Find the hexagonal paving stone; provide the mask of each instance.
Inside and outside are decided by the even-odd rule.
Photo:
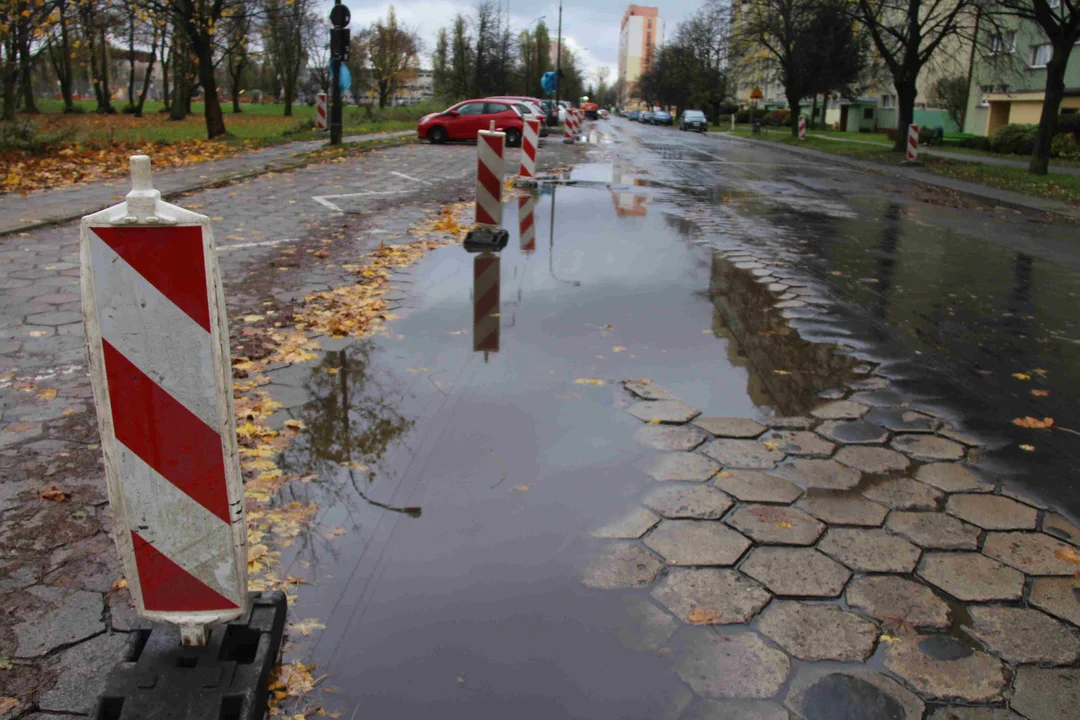
[[[1023,574],[980,553],[970,552],[926,552],[916,572],[918,576],[952,596],[963,601],[1017,600],[1022,596],[1024,581]]]
[[[795,504],[796,507],[832,525],[850,525],[868,527],[880,527],[890,511],[885,507],[859,496],[851,497],[804,497]]]
[[[602,589],[639,588],[649,585],[663,569],[663,564],[636,543],[612,543],[590,559],[587,566],[582,572],[582,581],[587,587]]]
[[[932,463],[920,467],[916,473],[916,479],[950,493],[961,492],[991,492],[995,489],[992,484],[980,482],[973,472],[962,463]]]
[[[945,706],[937,709],[929,716],[928,720],[1025,720],[1021,716],[1004,708],[963,706]]]
[[[1071,546],[1047,535],[1040,533],[1008,532],[999,533],[993,532],[988,534],[984,542],[982,552],[992,558],[1030,575],[1071,575],[1080,570],[1080,552]]]
[[[903,477],[886,480],[865,490],[863,494],[869,499],[884,504],[897,510],[935,510],[944,495],[941,491],[909,478]]]
[[[864,417],[869,422],[874,423],[894,432],[921,433],[931,433],[937,430],[941,425],[941,421],[928,415],[911,410],[897,407],[897,408],[874,408]]]
[[[679,720],[791,720],[787,710],[773,701],[763,700],[717,700],[705,699],[698,703],[686,713],[679,716]]]
[[[1000,606],[972,606],[969,610],[973,623],[969,631],[987,650],[1010,664],[1069,665],[1075,662],[1080,655],[1080,636],[1075,629],[1037,610],[1027,608]]]
[[[653,598],[666,607],[679,618],[695,624],[743,624],[749,622],[770,600],[772,596],[755,582],[734,570],[713,568],[685,569],[673,569],[652,592]]]
[[[783,430],[779,431],[773,431],[763,438],[762,442],[788,455],[811,456],[829,456],[835,448],[834,444],[825,440],[817,434],[807,431],[794,431]]]
[[[1080,527],[1073,523],[1063,516],[1057,513],[1049,513],[1044,517],[1042,529],[1044,533],[1071,543],[1075,545],[1080,545]]]
[[[968,522],[988,530],[1032,529],[1036,527],[1037,511],[1033,508],[1005,497],[983,494],[955,494],[949,497],[946,506],[947,512]]]
[[[742,440],[721,438],[713,441],[702,447],[701,451],[727,468],[732,469],[771,469],[784,458],[784,453],[775,450],[755,440]]]
[[[972,447],[986,447],[986,442],[972,434],[959,429],[950,425],[946,425],[940,430],[940,434],[959,443]]]
[[[921,547],[930,549],[973,550],[977,549],[980,530],[975,527],[944,513],[936,512],[914,512],[898,511],[891,514],[886,525],[888,529],[908,539]]]
[[[691,426],[679,426],[647,425],[638,429],[633,436],[636,441],[652,449],[670,451],[690,451],[708,439],[708,435],[701,429]]]
[[[685,628],[677,634],[673,645],[678,655],[674,668],[679,677],[700,695],[713,698],[769,698],[775,695],[783,685],[790,671],[790,661],[784,653],[766,644],[758,634],[750,631],[732,631],[721,633],[702,628]]]
[[[625,388],[633,394],[645,400],[657,401],[670,400],[678,400],[675,396],[658,386],[650,383],[636,382],[629,381],[623,383]]]
[[[931,588],[906,578],[889,575],[859,577],[849,583],[845,595],[848,605],[886,624],[894,633],[904,624],[918,629],[943,630],[950,626],[949,607]]]
[[[880,673],[856,669],[841,669],[834,666],[804,665],[792,680],[784,702],[798,717],[810,720],[921,720],[925,707],[923,702],[914,694],[892,679]]]
[[[1074,578],[1040,577],[1034,579],[1031,590],[1030,599],[1031,604],[1059,618],[1066,620],[1076,626],[1080,626],[1080,579]]]
[[[647,599],[635,594],[632,598],[628,598],[625,607],[628,621],[622,624],[616,634],[626,647],[636,650],[647,650],[655,652],[660,650],[681,625],[679,621]]]
[[[886,645],[884,664],[887,669],[904,680],[922,696],[933,700],[958,700],[974,703],[986,703],[1000,700],[1007,683],[1006,671],[1000,661],[985,653],[975,649],[948,635],[923,635],[909,633],[900,635],[898,641]]]
[[[784,504],[791,503],[802,494],[802,490],[791,482],[775,475],[756,471],[736,470],[726,470],[719,473],[713,484],[743,502],[773,503]]]
[[[729,566],[737,562],[751,544],[745,537],[718,522],[690,520],[665,520],[644,540],[647,545],[667,560],[669,565]]]
[[[827,420],[854,419],[862,417],[869,409],[867,406],[847,400],[839,400],[829,403],[812,411],[811,414],[815,417]]]
[[[666,518],[714,520],[721,518],[734,504],[733,500],[724,493],[711,487],[699,485],[689,486],[677,486],[669,485],[656,488],[644,498],[644,503]]]
[[[718,437],[751,439],[759,436],[767,430],[765,426],[751,419],[730,417],[699,417],[694,421],[695,425]]]
[[[855,469],[842,465],[833,459],[796,459],[778,469],[778,474],[807,489],[840,490],[848,490],[858,485],[861,478],[861,473]]]
[[[906,405],[909,401],[907,397],[894,390],[886,389],[862,391],[855,394],[850,398],[854,401],[873,407],[888,407],[892,406],[899,407]]]
[[[816,429],[817,433],[838,443],[847,444],[883,444],[888,438],[888,432],[881,427],[865,420],[860,419],[848,421],[826,421]]]
[[[1017,670],[1014,680],[1011,707],[1032,720],[1075,720],[1077,709],[1080,705],[1080,669],[1048,669],[1029,667],[1022,667]]]
[[[877,474],[881,475],[906,469],[910,463],[907,457],[894,451],[881,447],[844,447],[836,454],[836,460],[843,464],[869,474]]]
[[[956,442],[932,435],[908,435],[897,435],[889,445],[895,449],[916,459],[925,461],[946,460],[958,460],[964,457],[965,451],[964,447]]]
[[[771,505],[743,505],[724,521],[757,542],[764,544],[793,545],[810,545],[825,531],[825,525],[812,517],[796,509]]]
[[[760,547],[754,549],[739,568],[743,573],[760,582],[777,595],[792,597],[837,597],[852,574],[849,570],[816,550],[808,548]]]
[[[808,430],[813,426],[815,420],[811,418],[794,416],[787,416],[783,417],[775,417],[767,421],[769,427],[777,429]]]
[[[892,572],[905,573],[913,570],[919,558],[921,551],[915,546],[903,539],[879,528],[831,528],[818,545],[818,549],[852,569],[861,572]]]
[[[637,539],[654,526],[660,521],[660,517],[654,513],[644,508],[636,508],[628,513],[588,533],[593,537],[614,539]]]
[[[701,412],[677,400],[657,400],[655,401],[644,401],[635,404],[626,409],[634,416],[646,422],[657,420],[661,423],[679,424],[688,422]]]
[[[720,466],[712,460],[698,453],[685,452],[687,453],[669,453],[650,457],[639,464],[640,469],[657,480],[663,482],[673,481],[696,482],[704,482],[720,471]]]
[[[778,600],[772,603],[757,623],[761,632],[770,638],[791,655],[801,660],[812,661],[828,660],[846,662],[864,662],[872,653],[879,634],[877,626],[854,613],[844,611],[839,606]]]

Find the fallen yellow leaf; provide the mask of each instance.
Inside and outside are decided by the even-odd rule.
[[[615,346],[612,348],[612,352],[617,353],[622,352],[626,350],[626,348],[622,346]]]
[[[1012,373],[1012,377],[1018,380],[1027,381],[1031,379],[1031,377],[1029,374],[1021,373]]]
[[[1073,564],[1080,564],[1080,552],[1070,546],[1066,546],[1055,550],[1054,555],[1060,559]]]
[[[304,429],[305,425],[303,421],[298,419],[289,419],[284,422],[284,426],[292,430],[298,431]]]
[[[1032,395],[1038,397],[1046,397],[1050,395],[1050,391],[1046,390],[1034,389],[1030,391]]]
[[[687,621],[696,625],[707,625],[717,623],[720,619],[720,614],[714,610],[706,608],[693,608],[687,616]]]
[[[1018,446],[1022,450],[1029,452],[1033,452],[1037,449],[1035,446],[1028,444],[1022,444]]]
[[[516,491],[523,492],[530,490],[530,485],[526,484],[521,484],[511,488]]]
[[[57,395],[57,390],[53,388],[46,388],[48,389],[43,389],[38,392],[37,395],[38,399],[49,401],[55,399]]]
[[[1014,418],[1012,423],[1017,426],[1030,429],[1050,429],[1054,424],[1053,418],[1045,418],[1041,420],[1028,416],[1023,418]]]
[[[600,379],[588,378],[579,378],[574,381],[575,384],[584,385],[597,385],[595,386],[605,385],[605,381]]]

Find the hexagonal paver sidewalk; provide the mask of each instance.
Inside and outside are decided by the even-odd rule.
[[[859,577],[849,583],[845,595],[848,605],[884,623],[895,632],[904,624],[918,629],[943,630],[950,626],[949,606],[931,588],[904,577],[889,575]]]
[[[754,549],[739,568],[743,573],[763,584],[775,594],[790,597],[838,597],[852,574],[848,569],[813,548],[760,547]]]
[[[719,473],[713,484],[717,487],[741,501],[746,502],[786,504],[791,503],[802,495],[802,489],[785,479],[772,474],[746,470],[726,470]]]
[[[767,430],[765,426],[751,419],[730,417],[697,417],[693,424],[717,437],[751,439],[758,437]]]
[[[933,510],[937,508],[944,495],[941,491],[910,478],[902,477],[885,480],[865,490],[863,494],[868,498],[897,510]]]
[[[813,432],[793,430],[780,430],[771,432],[763,438],[762,442],[788,455],[805,456],[830,456],[835,448],[834,443],[830,442]]]
[[[982,552],[992,558],[1030,575],[1072,575],[1080,569],[1080,551],[1070,545],[1042,533],[1006,532],[999,533],[993,532],[987,535],[984,541]]]
[[[636,508],[628,513],[590,532],[591,536],[601,538],[624,539],[637,539],[659,522],[661,518],[654,513],[644,508]]]
[[[686,452],[682,453],[667,453],[650,457],[643,461],[638,467],[658,481],[704,482],[716,474],[721,468],[716,462],[698,453]]]
[[[652,597],[669,609],[673,614],[687,622],[701,625],[716,624],[741,624],[749,622],[773,597],[759,585],[737,571],[717,568],[680,569],[674,569],[652,591]]]
[[[975,649],[948,635],[922,635],[912,633],[901,635],[897,642],[886,645],[884,664],[887,669],[905,681],[925,698],[936,700],[956,700],[972,703],[986,703],[1000,700],[1007,684],[1007,675],[1002,663],[986,653]]]
[[[791,682],[784,704],[806,720],[834,720],[838,717],[881,720],[922,720],[925,704],[914,694],[892,679],[880,673],[857,669],[841,669],[834,666],[804,665]],[[844,711],[845,715],[837,715],[838,710]]]
[[[721,634],[705,628],[685,628],[677,634],[672,644],[678,656],[675,665],[676,674],[698,694],[713,698],[769,698],[775,696],[783,685],[790,671],[790,661],[784,653],[766,644],[758,634],[750,631],[732,631]]]
[[[916,572],[919,577],[957,599],[968,602],[1002,600],[1018,600],[1022,596],[1024,584],[1024,574],[980,553],[970,552],[928,552],[923,557]]]
[[[677,400],[657,400],[639,402],[627,408],[628,412],[644,422],[650,422],[654,420],[664,423],[682,424],[687,422],[699,415],[699,411]]]
[[[690,426],[654,425],[647,425],[635,431],[634,438],[637,442],[653,449],[667,451],[688,451],[695,448],[708,439],[708,435],[698,428]]]
[[[830,524],[875,527],[881,526],[889,512],[888,508],[858,496],[852,497],[805,497],[796,502],[797,507]]]
[[[965,448],[960,444],[950,440],[932,435],[916,434],[897,435],[890,443],[891,447],[916,459],[925,461],[948,460],[959,460],[965,456]]]
[[[824,524],[803,512],[792,508],[752,504],[739,507],[725,522],[760,544],[808,546],[812,544],[825,530]]]
[[[957,494],[950,496],[946,504],[947,512],[968,522],[988,530],[1031,530],[1035,528],[1037,519],[1037,511],[1033,508],[1005,497],[983,494]]]
[[[861,474],[858,470],[842,465],[833,459],[803,459],[799,458],[777,469],[778,474],[804,488],[811,489],[834,490],[848,490],[857,486],[861,478]]]
[[[869,409],[867,406],[847,400],[839,400],[827,404],[812,411],[811,414],[815,417],[826,420],[855,419],[862,417]]]
[[[646,544],[665,559],[669,565],[710,566],[729,566],[735,564],[752,544],[745,537],[719,522],[691,520],[665,520],[644,539]]]
[[[711,487],[700,485],[685,486],[681,485],[666,485],[655,489],[644,498],[644,503],[664,517],[674,519],[689,519],[716,520],[720,518],[734,505],[734,501],[726,494]]]
[[[936,512],[919,512],[895,511],[889,517],[886,528],[921,547],[928,549],[973,550],[977,549],[980,530],[976,527],[944,513]]]
[[[915,479],[949,493],[962,492],[992,492],[994,488],[991,484],[981,483],[974,473],[966,466],[960,463],[951,462],[933,463],[922,466],[916,472]]]
[[[720,438],[708,443],[702,447],[701,451],[728,469],[773,469],[778,462],[784,459],[784,453],[755,440],[747,440]]]
[[[881,572],[908,573],[914,569],[921,553],[920,549],[905,540],[882,529],[874,528],[831,528],[818,545],[818,549],[852,569],[861,572]]]
[[[858,447],[844,447],[834,456],[838,462],[868,474],[881,475],[904,470],[909,466],[910,462],[907,457],[895,451],[880,447],[856,446]]]
[[[770,638],[791,655],[802,660],[819,661],[864,662],[873,651],[879,634],[876,625],[863,619],[857,614],[845,611],[838,606],[778,600],[772,603],[759,620],[758,626],[762,633]]]
[[[883,428],[875,424],[862,419],[846,421],[840,420],[832,420],[824,422],[816,429],[817,433],[828,439],[841,444],[883,444],[888,438],[888,432]]]
[[[1071,665],[1080,657],[1080,636],[1075,629],[1037,610],[1028,608],[1001,606],[977,606],[968,608],[973,622],[970,632],[988,651],[1011,664]]]
[[[608,545],[600,552],[591,558],[587,566],[582,571],[582,581],[586,586],[599,589],[637,588],[649,585],[663,569],[663,564],[637,544],[621,542]]]

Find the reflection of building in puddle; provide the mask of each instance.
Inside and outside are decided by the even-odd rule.
[[[500,257],[492,253],[486,252],[474,257],[473,300],[473,346],[475,352],[484,352],[486,360],[488,352],[499,352],[501,313],[500,315]]]
[[[612,197],[617,217],[642,217],[647,215],[646,196],[629,191],[622,191],[612,190]],[[630,175],[621,175],[615,179],[615,183],[621,185],[644,185],[645,181]]]
[[[821,401],[815,396],[823,390],[843,385],[859,361],[852,357],[836,353],[833,345],[809,342],[799,337],[778,309],[774,308],[775,295],[749,271],[741,270],[718,254],[713,255],[710,282],[710,297],[714,306],[713,330],[718,335],[728,339],[727,348],[729,359],[735,365],[746,367],[749,373],[748,391],[755,404],[772,406],[778,415],[797,415],[806,413]]]

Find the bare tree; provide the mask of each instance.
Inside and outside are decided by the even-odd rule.
[[[364,32],[365,42],[369,53],[373,85],[378,95],[379,108],[384,107],[394,96],[400,87],[415,77],[420,49],[420,43],[416,33],[398,23],[395,8],[391,4],[386,18],[376,22]]]
[[[285,116],[291,116],[301,72],[307,64],[309,53],[312,47],[314,27],[317,21],[313,13],[314,0],[264,0],[264,13],[265,17],[263,38],[264,48],[281,82]]]
[[[233,110],[234,114],[242,112],[239,100],[242,89],[241,84],[242,78],[251,61],[248,38],[252,31],[253,17],[253,9],[245,5],[237,5],[230,9],[225,18],[224,38],[226,45],[224,52],[226,63],[226,71],[229,78]]]

